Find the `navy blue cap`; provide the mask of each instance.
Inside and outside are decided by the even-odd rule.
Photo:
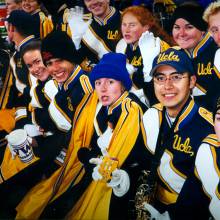
[[[167,65],[171,66],[177,70],[177,72],[182,73],[187,72],[191,75],[195,75],[195,72],[193,66],[192,61],[185,51],[179,48],[175,47],[172,47],[166,50],[167,51],[162,52],[156,57],[155,58],[153,62],[153,66],[151,72],[150,71],[150,76],[153,76],[155,72],[158,67],[163,65]]]

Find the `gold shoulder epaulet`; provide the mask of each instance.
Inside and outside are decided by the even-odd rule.
[[[164,110],[163,109],[163,105],[160,103],[158,103],[152,106],[152,107],[160,111]]]
[[[200,107],[198,111],[201,117],[203,118],[211,124],[213,125],[213,116],[211,112],[206,109],[202,107]]]
[[[46,15],[41,11],[40,13],[39,11],[39,16],[41,21],[44,21],[46,19]]]
[[[212,146],[219,147],[220,147],[220,142],[219,142],[216,134],[212,134],[208,135],[202,142],[205,143],[207,143]]]
[[[92,13],[87,13],[83,14],[83,20],[88,20],[92,19]]]
[[[64,11],[63,16],[63,23],[66,23],[64,24],[68,23],[69,11],[69,10],[67,7]]]
[[[161,39],[160,44],[161,48],[160,51],[163,52],[170,48],[170,45],[166,42],[162,40]]]
[[[173,46],[172,48],[174,48],[176,50],[181,50],[181,47],[177,46]]]

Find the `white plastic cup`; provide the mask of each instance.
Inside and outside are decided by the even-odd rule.
[[[13,151],[16,153],[22,162],[26,163],[30,162],[33,158],[34,156],[32,148],[28,140],[27,132],[25,130],[21,129],[19,129],[12,131],[7,137],[8,143]]]

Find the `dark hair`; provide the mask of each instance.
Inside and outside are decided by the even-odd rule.
[[[22,46],[21,54],[22,59],[24,55],[24,54],[30,51],[38,50],[41,51],[41,40],[32,40],[23,47]]]

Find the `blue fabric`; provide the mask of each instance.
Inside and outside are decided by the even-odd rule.
[[[157,68],[162,65],[168,65],[174,67],[177,71],[181,73],[186,72],[190,73],[192,75],[196,74],[194,72],[193,65],[191,60],[188,56],[184,51],[184,50],[172,48],[172,47],[161,53],[154,59],[153,66],[152,70],[150,74],[152,76]]]
[[[125,55],[120,53],[115,53],[112,52],[105,54],[100,61],[93,69],[90,75],[90,80],[93,87],[95,87],[95,82],[97,79],[104,78],[111,78],[122,82],[122,83],[125,87],[127,91],[129,91],[132,85],[132,81],[131,80],[128,72],[126,68],[126,57]]]

